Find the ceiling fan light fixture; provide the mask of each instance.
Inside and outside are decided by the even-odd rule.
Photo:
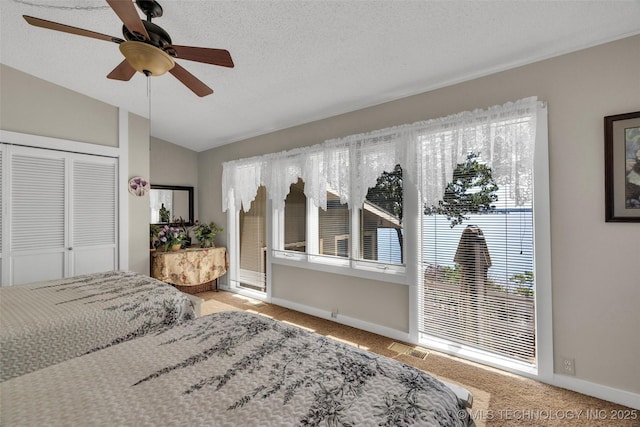
[[[149,76],[159,76],[164,74],[175,66],[173,58],[159,48],[143,42],[133,41],[127,41],[119,44],[119,49],[132,67],[137,71]]]

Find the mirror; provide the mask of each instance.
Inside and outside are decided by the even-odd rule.
[[[186,221],[186,225],[193,225],[194,221],[193,187],[181,186],[157,185],[152,184],[150,192],[150,224],[173,224],[177,219],[181,217]]]

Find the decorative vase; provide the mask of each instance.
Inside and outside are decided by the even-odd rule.
[[[204,248],[212,248],[214,247],[214,243],[212,239],[203,239],[201,242],[201,247]]]
[[[172,251],[179,251],[181,248],[181,243],[177,243],[177,244],[172,245],[170,249]]]

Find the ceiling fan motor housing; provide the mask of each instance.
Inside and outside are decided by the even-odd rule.
[[[171,46],[172,42],[171,38],[165,30],[159,26],[149,21],[142,21],[149,36],[149,40],[146,40],[136,33],[132,32],[124,25],[122,30],[125,40],[130,41],[136,41],[145,42],[161,49]]]
[[[153,0],[136,0],[135,3],[147,17],[147,19],[155,18],[163,16],[163,9],[157,1]]]

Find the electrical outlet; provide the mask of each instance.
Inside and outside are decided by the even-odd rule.
[[[338,314],[338,308],[333,308],[331,312],[331,318],[337,318]]]
[[[571,358],[563,358],[562,361],[562,372],[567,375],[571,375],[574,376],[575,374],[575,359]]]

